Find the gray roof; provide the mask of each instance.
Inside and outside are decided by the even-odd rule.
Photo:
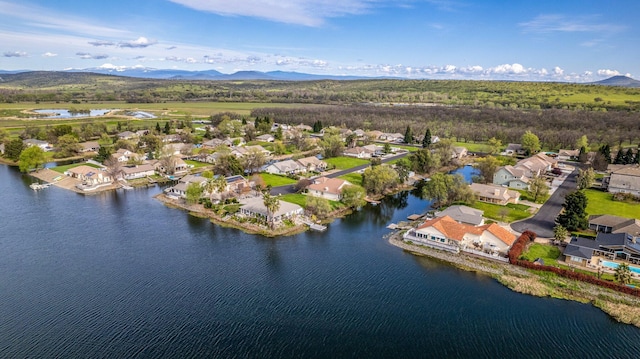
[[[604,214],[606,215],[593,215],[589,217],[589,223],[603,226],[612,227],[612,233],[629,233],[635,235],[640,235],[640,220],[636,219],[632,219],[616,216],[610,215]]]
[[[267,217],[268,213],[266,206],[265,208],[263,197],[255,197],[251,198],[240,200],[241,205],[242,204],[241,208],[248,210],[254,213],[258,213]],[[302,212],[302,207],[296,204],[279,200],[280,206],[278,210],[272,216],[276,217],[295,212],[300,213]]]
[[[461,205],[455,205],[449,207],[442,211],[434,213],[436,217],[441,217],[448,216],[459,222],[470,224],[475,226],[479,225],[483,223],[483,211],[465,206]]]

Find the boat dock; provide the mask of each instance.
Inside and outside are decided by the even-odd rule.
[[[313,230],[321,232],[324,232],[327,228],[326,226],[311,222],[312,221],[306,220],[302,220],[303,223],[309,226],[310,229]]]

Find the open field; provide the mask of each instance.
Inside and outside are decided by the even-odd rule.
[[[586,211],[589,215],[606,214],[614,215],[623,217],[640,219],[640,204],[635,204],[613,200],[610,193],[594,189],[588,189],[584,191],[588,201]]]
[[[264,181],[266,186],[267,185],[271,185],[272,187],[276,187],[280,186],[289,185],[297,183],[297,181],[293,179],[283,176],[266,173],[261,173],[260,175]]]
[[[557,259],[560,257],[561,253],[560,249],[556,246],[537,243],[532,243],[527,250],[527,251],[522,254],[521,258],[532,262],[538,258],[542,258],[545,265],[556,266],[558,265]]]
[[[530,207],[519,204],[508,204],[504,206],[477,201],[469,206],[484,211],[484,217],[489,218],[496,221],[500,221],[509,223],[515,221],[524,219],[529,217],[532,215],[529,211]]]
[[[368,160],[361,159],[350,157],[343,156],[339,157],[336,157],[324,159],[324,161],[331,165],[335,166],[335,168],[341,170],[348,169],[362,165],[370,163]]]

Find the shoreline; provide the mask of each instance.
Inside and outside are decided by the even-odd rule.
[[[490,276],[508,288],[516,292],[535,296],[576,301],[583,303],[589,303],[598,308],[620,323],[630,324],[640,328],[640,298],[615,291],[595,285],[558,276],[545,272],[537,272],[510,264],[490,260],[463,253],[456,254],[406,243],[401,238],[402,231],[396,231],[386,236],[390,244],[402,249],[414,255],[425,256],[446,263],[463,270],[470,271]]]

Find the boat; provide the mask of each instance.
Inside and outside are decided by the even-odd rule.
[[[46,183],[48,184],[33,183],[31,185],[30,183],[30,188],[34,190],[35,191],[47,188],[52,184]]]

